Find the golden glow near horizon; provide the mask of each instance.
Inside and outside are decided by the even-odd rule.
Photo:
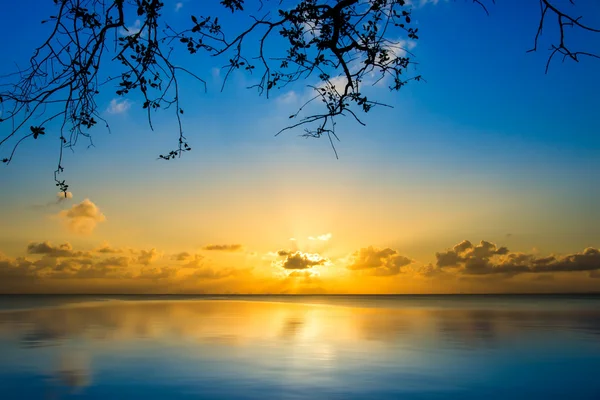
[[[361,230],[338,234],[334,231],[297,228],[281,235],[273,244],[257,241],[260,230],[251,233],[252,241],[212,241],[189,248],[160,247],[138,247],[126,244],[127,232],[116,237],[123,245],[117,246],[98,239],[98,231],[111,222],[100,207],[88,199],[69,205],[47,220],[76,241],[29,241],[0,257],[1,292],[32,292],[205,293],[306,294],[345,293],[416,293],[590,291],[596,289],[600,274],[600,251],[590,246],[565,254],[542,254],[538,251],[513,251],[510,247],[484,240],[476,242],[464,240],[435,249],[411,251],[383,244],[352,245]],[[505,241],[514,242],[508,235]]]

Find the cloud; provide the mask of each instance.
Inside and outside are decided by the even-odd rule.
[[[286,277],[286,278],[291,279],[302,279],[302,283],[316,283],[320,282],[320,275],[317,271],[311,270],[290,270]]]
[[[508,249],[505,247],[498,248],[495,244],[487,241],[481,241],[479,245],[473,245],[469,240],[465,240],[454,246],[451,250],[435,254],[437,260],[436,265],[439,267],[457,267],[464,263],[470,263],[474,268],[478,263],[481,264],[494,255],[502,255],[508,253]]]
[[[129,263],[128,257],[110,257],[99,261],[88,258],[69,258],[61,260],[44,258],[33,263],[37,269],[33,273],[37,278],[54,279],[105,279],[126,278],[131,277],[131,272],[127,270]]]
[[[152,263],[158,259],[162,257],[162,253],[160,253],[154,248],[151,249],[147,251],[145,250],[140,250],[140,254],[137,258],[136,263],[144,265],[148,265]]]
[[[183,3],[181,2],[177,2],[175,5],[175,12],[176,12],[180,11],[183,7]]]
[[[316,237],[309,237],[309,240],[313,240],[326,241],[330,240],[332,238],[332,234],[330,233],[325,233],[327,234],[320,235]]]
[[[436,254],[437,261],[436,265],[438,269],[449,268],[457,268],[460,274],[476,275],[504,274],[508,276],[526,273],[543,273],[548,274],[560,272],[600,271],[600,251],[595,248],[586,248],[582,252],[570,254],[563,256],[555,256],[539,257],[534,254],[511,252],[505,247],[499,247],[493,243],[486,241],[481,241],[479,245],[474,245],[466,239],[449,250]]]
[[[171,259],[175,261],[186,261],[192,258],[192,256],[190,253],[186,252],[180,252],[182,253],[175,254],[171,256]]]
[[[129,266],[130,260],[130,258],[122,256],[123,257],[109,257],[100,261],[96,263],[96,267],[97,266],[101,268],[110,267],[125,267]]]
[[[70,230],[76,233],[83,234],[91,234],[95,228],[97,224],[106,220],[105,216],[93,202],[88,199],[86,199],[80,203],[73,205],[70,209],[61,211],[58,215]]]
[[[234,276],[245,275],[250,273],[251,269],[237,269],[228,267],[222,268],[204,267],[199,269],[192,274],[192,277],[200,279],[215,280],[221,279]]]
[[[279,104],[284,105],[296,104],[299,100],[298,101],[299,96],[294,90],[290,90],[286,92],[277,97],[276,97],[275,101]]]
[[[207,245],[202,248],[203,250],[212,251],[216,251],[233,252],[242,251],[244,247],[240,244],[226,244],[218,245],[210,244],[208,245]]]
[[[436,277],[444,274],[444,271],[440,268],[436,267],[431,264],[427,264],[420,267],[416,269],[416,273],[425,277]]]
[[[110,114],[121,114],[127,112],[131,107],[131,103],[130,101],[126,99],[122,100],[116,99],[112,99],[109,104],[106,111]]]
[[[129,278],[132,274],[127,269],[131,260],[127,257],[111,257],[100,259],[92,257],[91,253],[82,251],[75,251],[69,243],[56,246],[47,241],[37,243],[30,243],[27,247],[27,253],[33,255],[42,255],[40,259],[32,261],[25,258],[7,259],[0,260],[0,281],[3,291],[10,287],[11,283],[27,282],[36,279],[78,279],[101,278]]]
[[[140,32],[142,25],[141,20],[139,19],[135,19],[133,26],[123,27],[119,29],[119,34],[123,36],[129,36],[134,35]],[[144,35],[146,34],[139,35],[143,37],[146,36]]]
[[[283,260],[276,261],[272,264],[287,270],[302,270],[310,268],[314,266],[323,265],[327,265],[331,262],[326,258],[318,254],[304,253],[300,251],[292,252],[284,250],[280,250],[276,253],[280,256],[286,258]]]
[[[552,256],[543,258],[532,258],[532,271],[537,272],[560,272],[583,271],[595,271],[600,270],[600,250],[593,248],[586,248],[580,253],[576,253],[561,257]]]
[[[178,269],[174,267],[153,267],[149,268],[145,267],[141,269],[140,273],[136,278],[140,279],[161,280],[175,277],[177,275]]]
[[[428,4],[438,5],[436,4],[438,4],[440,0],[406,0],[406,2],[405,2],[407,6],[418,7],[422,7]],[[447,1],[449,0],[444,0]]]
[[[12,284],[19,283],[26,283],[36,279],[36,273],[37,267],[32,262],[22,258],[18,258],[16,259],[0,259],[0,284],[3,289],[9,289]]]
[[[381,249],[371,246],[367,248],[363,248],[352,254],[353,262],[346,268],[356,271],[365,271],[367,274],[375,276],[390,276],[399,274],[402,267],[410,264],[414,261],[407,257],[400,255],[397,251],[390,248]]]
[[[27,254],[34,254],[45,255],[49,257],[91,257],[90,253],[86,252],[78,251],[74,251],[70,243],[66,243],[56,246],[54,246],[48,241],[38,243],[34,242],[30,243],[27,247]]]
[[[56,203],[60,203],[73,198],[73,196],[72,192],[68,192],[61,192],[57,193],[57,198]]]
[[[95,252],[105,254],[112,254],[121,253],[124,251],[121,249],[111,247],[108,243],[104,243],[102,246],[94,250]]]
[[[198,268],[202,266],[203,264],[204,256],[200,254],[195,254],[189,258],[189,262],[186,262],[188,263],[182,265],[183,268]]]

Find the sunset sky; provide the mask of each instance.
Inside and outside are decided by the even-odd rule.
[[[395,108],[376,108],[364,117],[365,128],[348,119],[338,121],[337,160],[327,140],[301,139],[297,130],[275,136],[308,95],[303,83],[280,91],[269,100],[246,88],[256,77],[234,74],[221,93],[223,61],[182,55],[181,62],[207,80],[208,91],[191,81],[183,81],[184,132],[193,150],[175,161],[158,161],[157,156],[176,146],[177,123],[171,112],[157,112],[153,132],[149,129],[138,99],[115,98],[111,87],[98,98],[113,133],[94,127],[94,148],[81,141],[73,153],[66,152],[64,177],[70,185],[68,198],[57,197],[52,174],[55,168],[57,140],[50,135],[24,144],[11,164],[0,168],[0,292],[133,293],[455,293],[600,291],[600,81],[598,60],[584,59],[579,63],[555,61],[544,75],[550,40],[556,32],[548,29],[539,53],[529,53],[537,27],[539,8],[535,1],[503,0],[491,7],[489,17],[469,1],[415,1],[413,14],[421,36],[412,48],[425,82],[411,84],[396,93],[381,87],[368,87],[365,92]],[[2,40],[2,74],[14,71],[14,62],[23,65],[47,32],[38,22],[53,13],[52,2],[25,1],[5,3],[0,19],[0,36],[19,40]],[[165,17],[174,23],[188,23],[190,14],[209,14],[202,2],[165,0]],[[573,38],[580,48],[600,51],[600,35]],[[600,22],[600,5],[583,14],[592,22]],[[2,158],[13,148],[0,147]],[[31,29],[20,26],[23,20],[31,21]],[[10,128],[0,124],[0,137]]]

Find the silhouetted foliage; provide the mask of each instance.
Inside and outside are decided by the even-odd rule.
[[[52,27],[45,41],[34,52],[27,67],[0,79],[0,122],[11,124],[8,134],[0,140],[0,147],[14,140],[8,157],[1,160],[6,164],[11,162],[19,145],[29,138],[37,139],[46,133],[45,126],[55,120],[60,121],[58,163],[54,178],[60,190],[66,193],[68,185],[57,177],[63,170],[62,158],[64,149],[73,147],[81,136],[91,140],[91,129],[100,122],[109,128],[95,100],[102,90],[113,90],[117,96],[141,95],[151,129],[153,111],[160,109],[173,110],[178,128],[177,147],[158,158],[169,161],[192,149],[183,133],[178,79],[183,73],[190,76],[206,89],[206,83],[192,71],[173,63],[172,55],[178,45],[191,54],[203,53],[226,59],[224,86],[233,71],[242,70],[259,77],[252,87],[268,97],[272,91],[295,82],[317,77],[319,82],[311,86],[314,95],[288,118],[294,120],[278,132],[301,127],[305,137],[328,137],[334,150],[336,116],[350,116],[362,125],[360,115],[381,104],[365,95],[362,86],[384,81],[391,90],[398,91],[411,80],[420,81],[422,76],[411,73],[412,55],[405,45],[419,39],[418,29],[412,25],[412,6],[405,0],[296,0],[282,4],[284,0],[220,0],[224,13],[248,13],[250,24],[232,35],[237,27],[223,27],[217,15],[191,15],[187,29],[177,30],[163,16],[164,3],[158,0],[54,0],[57,12],[42,22]],[[572,50],[568,44],[566,27],[591,32],[600,32],[584,24],[581,17],[573,17],[547,0],[539,0],[541,14],[533,51],[537,49],[540,33],[555,17],[560,41],[552,46],[547,65],[557,55],[576,61],[582,56],[599,57],[593,53]],[[268,39],[285,43],[284,52],[275,55],[266,45]],[[311,103],[321,106],[320,111],[299,115]],[[473,0],[487,12],[494,0]],[[108,75],[110,64],[117,64],[116,74]],[[139,28],[127,28],[133,20],[140,20]]]

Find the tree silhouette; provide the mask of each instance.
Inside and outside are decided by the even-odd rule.
[[[250,22],[240,30],[222,26],[218,15],[191,15],[184,29],[172,26],[163,15],[164,3],[158,0],[53,0],[57,12],[41,23],[52,26],[44,42],[34,50],[27,67],[0,78],[0,123],[11,124],[7,134],[0,139],[0,148],[10,146],[8,156],[1,161],[9,165],[21,143],[48,133],[59,137],[58,162],[55,174],[56,185],[66,194],[68,185],[58,177],[63,170],[63,150],[74,146],[82,136],[91,142],[91,129],[100,122],[109,130],[109,124],[102,116],[96,100],[101,91],[115,91],[116,95],[125,97],[135,93],[143,99],[142,105],[151,129],[153,112],[159,109],[169,110],[175,114],[179,135],[176,148],[158,157],[168,161],[192,149],[183,133],[181,116],[184,112],[179,95],[179,80],[182,75],[190,76],[206,89],[206,84],[200,76],[173,61],[173,52],[202,53],[227,60],[224,86],[233,71],[243,70],[258,78],[252,87],[268,97],[273,90],[314,77],[319,82],[310,86],[314,94],[290,118],[291,122],[277,133],[300,127],[307,138],[327,136],[335,153],[334,139],[339,140],[335,130],[336,117],[349,116],[361,124],[360,114],[382,104],[366,96],[362,89],[364,85],[385,82],[389,89],[397,91],[409,82],[423,79],[411,69],[413,56],[405,44],[418,40],[418,29],[412,25],[412,6],[407,0],[297,0],[283,4],[283,0],[221,0],[222,13],[235,13],[247,16]],[[570,29],[596,33],[600,31],[583,23],[582,18],[569,15],[568,10],[557,7],[551,0],[539,0],[540,20],[532,51],[536,51],[543,28],[552,27],[559,32],[559,41],[551,46],[546,71],[555,55],[577,62],[583,56],[599,58],[592,52],[572,50],[567,38]],[[276,53],[266,45],[271,39],[283,44],[282,52]],[[487,13],[494,0],[472,0]],[[46,125],[55,120],[60,122],[59,133],[46,131]],[[133,20],[141,21],[136,29],[127,28]],[[308,115],[299,113],[312,103]]]

